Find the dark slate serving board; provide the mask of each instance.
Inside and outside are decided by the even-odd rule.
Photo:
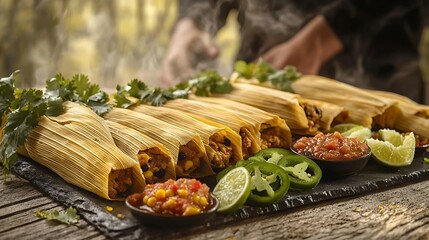
[[[428,157],[429,153],[426,152],[422,155],[417,157],[410,166],[397,169],[384,167],[370,160],[367,166],[358,174],[339,179],[323,179],[315,189],[304,192],[295,192],[291,191],[281,200],[275,204],[264,207],[253,207],[247,206],[233,214],[227,215],[218,215],[205,225],[184,229],[170,229],[151,227],[140,224],[126,208],[124,202],[116,202],[105,200],[93,194],[67,183],[53,172],[29,159],[20,156],[12,168],[14,173],[28,180],[43,192],[66,206],[73,206],[83,218],[103,232],[107,237],[118,238],[158,238],[162,239],[189,234],[199,229],[206,228],[222,227],[222,225],[239,222],[254,217],[285,211],[293,208],[333,199],[361,194],[367,194],[373,191],[429,179],[429,164],[424,162],[423,158]],[[213,188],[215,179],[212,177],[201,180]],[[106,206],[111,206],[114,210],[110,212],[106,211]],[[123,214],[125,218],[118,218],[116,214]]]

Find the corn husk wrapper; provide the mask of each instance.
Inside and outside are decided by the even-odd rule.
[[[348,117],[348,112],[344,107],[334,104],[322,101],[315,100],[309,99],[304,99],[302,100],[308,102],[311,104],[318,107],[322,112],[322,116],[319,123],[320,127],[319,129],[324,132],[326,132],[330,131],[331,126],[335,125],[339,123],[342,123],[346,121]]]
[[[251,84],[239,83],[234,83],[232,92],[225,94],[215,94],[216,97],[226,98],[234,101],[250,105],[272,114],[277,115],[284,120],[293,133],[306,131],[304,132],[316,133],[319,127],[318,122],[310,123],[303,108],[300,104],[304,103],[302,99],[299,95],[261,86]]]
[[[110,121],[118,123],[133,129],[157,141],[166,147],[171,153],[176,166],[176,175],[179,177],[202,177],[212,175],[214,174],[210,166],[205,148],[200,136],[199,135],[180,128],[150,116],[131,110],[118,108],[114,108],[103,116],[103,118]],[[193,165],[196,167],[189,171],[190,172],[183,173],[178,170],[179,147],[187,145],[189,142],[197,148],[194,151],[201,155],[199,166]]]
[[[404,96],[394,93],[382,91],[366,90],[370,93],[386,99],[397,101],[397,105],[401,112],[396,118],[395,123],[391,127],[400,131],[406,132],[411,131],[418,135],[429,138],[429,106],[420,104]]]
[[[18,149],[18,153],[25,155],[55,172],[66,181],[72,184],[94,193],[106,199],[112,199],[109,195],[109,175],[112,170],[132,169],[132,181],[131,192],[141,192],[146,184],[140,168],[136,162],[116,147],[104,120],[97,115],[90,109],[77,103],[65,102],[64,105],[65,113],[56,117],[42,116],[38,125],[32,130],[24,144],[25,150],[21,152],[22,148]],[[122,199],[125,197],[119,197],[114,200]]]
[[[206,102],[213,104],[222,108],[231,113],[236,114],[244,120],[255,127],[260,134],[261,140],[259,141],[263,142],[262,137],[266,129],[273,128],[278,128],[279,131],[276,136],[282,138],[285,144],[278,146],[269,146],[265,143],[260,145],[262,148],[273,147],[280,147],[289,148],[291,143],[291,134],[290,130],[285,121],[278,116],[259,109],[249,105],[233,101],[228,99],[215,97],[203,97],[191,96],[190,98],[194,100]]]
[[[131,157],[138,162],[139,162],[138,156],[143,152],[148,151],[153,151],[162,156],[166,161],[164,171],[165,169],[165,174],[162,178],[157,180],[156,182],[163,182],[169,179],[176,179],[176,168],[173,155],[170,152],[165,146],[149,137],[131,128],[125,126],[118,123],[106,120],[108,126],[116,145],[126,154]],[[147,183],[154,183],[148,177],[146,180]],[[150,158],[154,157],[148,153]]]
[[[386,100],[369,93],[362,89],[334,80],[319,76],[311,75],[305,75],[293,82],[291,86],[294,91],[295,92],[305,98],[317,100],[332,103],[344,107],[348,112],[347,122],[358,124],[370,128],[374,125],[377,125],[381,127],[387,127],[392,126],[400,112],[395,101]]]
[[[196,119],[181,111],[169,108],[161,107],[157,107],[146,105],[138,105],[130,108],[130,109],[156,118],[180,128],[199,134],[205,146],[205,147],[211,166],[215,168],[222,168],[231,165],[233,165],[238,161],[243,159],[241,145],[241,136],[228,127],[224,126],[222,127],[210,125]],[[214,134],[219,134],[220,136],[228,138],[231,142],[232,150],[232,159],[229,160],[222,163],[215,162],[214,157],[218,150],[213,149],[209,144],[210,143],[210,139]]]
[[[233,131],[241,136],[242,140],[242,148],[243,158],[246,159],[261,150],[259,132],[255,127],[244,120],[239,116],[223,109],[212,104],[200,102],[199,101],[183,99],[176,99],[167,102],[164,107],[175,109],[185,112],[190,116],[207,124],[218,127],[222,127],[226,126],[232,129]]]

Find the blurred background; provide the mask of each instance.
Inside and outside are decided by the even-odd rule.
[[[112,89],[118,84],[125,84],[134,78],[138,78],[153,86],[156,85],[160,64],[169,42],[169,36],[178,14],[178,0],[0,0],[0,70],[1,76],[9,76],[14,70],[21,69],[21,77],[17,83],[18,87],[43,87],[46,80],[58,73],[63,73],[66,77],[76,73],[88,74],[92,82],[99,83],[103,88]],[[229,16],[226,26],[215,37],[216,44],[222,49],[220,57],[213,67],[225,76],[231,72],[239,41],[239,27],[236,21],[236,13],[232,12]],[[422,34],[421,49],[421,65],[425,79],[429,81],[429,28]]]
[[[17,69],[21,70],[20,78],[17,83],[17,87],[39,87],[44,86],[46,80],[52,77],[57,73],[62,73],[69,78],[72,74],[79,73],[88,74],[92,82],[98,82],[103,88],[112,89],[118,84],[124,84],[137,77],[150,85],[155,85],[158,75],[158,70],[165,51],[168,46],[170,33],[178,14],[178,0],[0,0],[0,68],[1,77],[8,76]],[[231,71],[238,42],[238,26],[233,12],[227,25],[217,34],[215,41],[223,50],[219,59],[214,67],[222,68],[222,72],[228,75]]]

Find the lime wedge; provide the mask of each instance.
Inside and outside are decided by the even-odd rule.
[[[380,136],[381,140],[390,142],[391,143],[396,147],[400,146],[403,143],[404,139],[403,135],[402,135],[398,132],[394,130],[388,129],[380,129],[378,132]]]
[[[344,137],[353,138],[357,138],[362,142],[363,142],[367,139],[371,138],[372,137],[372,133],[370,129],[368,128],[364,128],[364,127],[362,128],[352,132],[347,136]]]
[[[370,148],[375,159],[384,164],[388,166],[396,167],[407,166],[411,164],[414,158],[415,150],[415,138],[413,133],[411,133],[407,136],[405,136],[403,142],[399,146],[395,146],[388,141],[382,141],[375,139],[367,139],[367,144]]]
[[[349,123],[341,123],[343,124],[338,124],[331,128],[330,131],[330,132],[334,132],[337,131],[341,133],[343,133],[355,127],[359,127],[360,125]]]
[[[212,193],[218,198],[220,204],[219,205],[218,212],[223,213],[231,213],[242,207],[246,201],[250,194],[251,188],[251,178],[249,173],[247,169],[243,167],[236,167],[219,180]]]

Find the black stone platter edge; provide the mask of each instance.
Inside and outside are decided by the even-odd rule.
[[[263,215],[275,213],[298,207],[343,197],[365,194],[378,190],[429,179],[429,164],[424,162],[422,158],[427,157],[428,153],[415,159],[411,166],[400,168],[388,168],[379,165],[371,160],[365,168],[357,174],[340,179],[329,179],[324,177],[321,182],[315,189],[304,192],[289,191],[286,197],[274,204],[263,207],[257,207],[247,206],[233,214],[227,215],[218,215],[205,225],[189,229],[178,229],[173,227],[169,230],[165,228],[159,229],[142,225],[136,220],[126,208],[124,202],[117,202],[105,200],[93,194],[67,183],[50,170],[25,157],[19,156],[18,161],[13,165],[12,170],[15,174],[29,181],[41,191],[67,207],[72,206],[77,209],[79,214],[108,237],[113,238],[164,238],[190,234],[199,228],[204,229],[208,227],[212,228]],[[214,183],[214,178],[202,179],[212,188]],[[106,211],[106,206],[111,206],[114,210],[110,212]],[[117,217],[117,214],[122,214],[123,218]]]

